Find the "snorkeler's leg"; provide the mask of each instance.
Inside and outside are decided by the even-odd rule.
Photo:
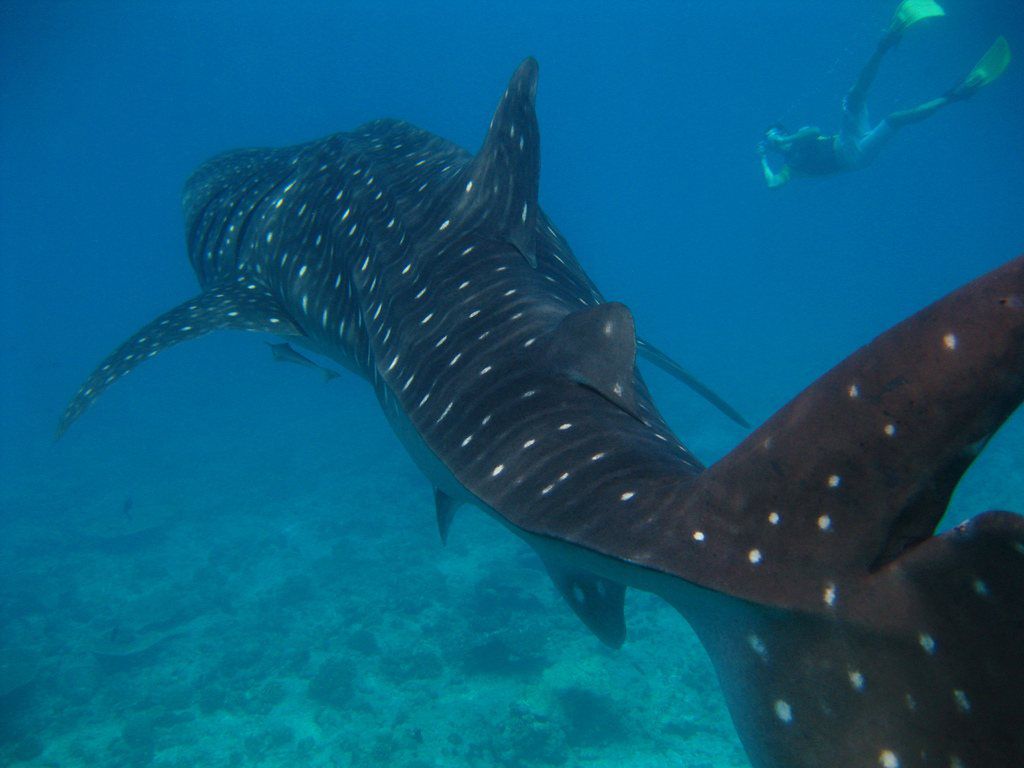
[[[844,100],[844,109],[856,113],[865,102],[867,93],[876,76],[882,59],[891,46],[887,41],[889,37],[888,34],[878,45],[870,58],[863,68],[854,84],[847,93]]]
[[[937,111],[955,101],[947,96],[942,96],[923,103],[910,109],[893,112],[884,120],[896,129],[927,119]]]

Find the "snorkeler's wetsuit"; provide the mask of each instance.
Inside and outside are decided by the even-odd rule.
[[[841,162],[835,147],[835,136],[825,136],[820,135],[793,142],[784,154],[787,164],[798,174],[810,176],[819,176],[835,174],[848,168],[847,164]]]

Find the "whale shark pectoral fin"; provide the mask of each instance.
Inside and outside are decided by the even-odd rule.
[[[456,501],[439,489],[435,489],[434,494],[435,506],[437,523],[442,545],[446,545],[448,536],[458,505]]]
[[[461,171],[460,181],[449,218],[463,227],[477,227],[496,239],[511,243],[532,267],[537,267],[536,238],[540,160],[539,131],[535,109],[538,68],[537,62],[531,58],[524,61],[515,72],[495,113],[483,145],[471,163]]]
[[[635,379],[636,341],[634,321],[628,309],[620,303],[612,302],[577,311],[564,317],[552,332],[546,351],[551,367],[564,373],[574,380],[593,390],[638,420],[643,421],[637,402]]]
[[[709,387],[683,368],[671,358],[648,341],[637,337],[637,350],[640,355],[693,390],[729,418],[739,425],[745,428],[750,428],[749,422],[735,409]]]
[[[542,558],[552,582],[573,611],[603,644],[616,649],[622,646],[626,636],[624,609],[625,586],[585,571],[565,567],[546,558]]]
[[[56,438],[60,438],[77,418],[112,384],[145,360],[178,343],[221,329],[261,331],[290,336],[302,336],[302,332],[293,324],[271,293],[244,275],[235,280],[210,286],[199,295],[186,301],[161,315],[138,331],[99,364],[69,403],[58,423]]]

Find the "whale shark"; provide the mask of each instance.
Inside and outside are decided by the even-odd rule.
[[[387,119],[291,148],[234,150],[202,165],[183,192],[188,252],[202,291],[142,328],[102,362],[71,401],[58,424],[59,435],[116,379],[173,344],[219,329],[266,332],[335,361],[370,382],[394,431],[433,487],[442,539],[460,507],[474,505],[535,549],[567,605],[602,642],[616,648],[627,639],[623,608],[627,588],[662,596],[693,627],[712,661],[738,734],[755,768],[1001,768],[1024,765],[1024,518],[1009,511],[988,511],[941,535],[935,532],[956,484],[991,436],[1024,399],[1024,257],[1018,257],[939,300],[862,347],[810,385],[718,462],[706,468],[678,438],[657,409],[637,367],[637,355],[661,355],[639,339],[628,307],[603,298],[539,203],[540,142],[535,106],[538,65],[529,58],[515,70],[476,154],[405,122]]]

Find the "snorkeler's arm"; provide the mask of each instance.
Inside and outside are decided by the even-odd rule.
[[[792,174],[790,167],[786,165],[778,172],[773,171],[766,157],[762,154],[760,159],[763,173],[767,186],[772,189],[780,187],[790,181]]]
[[[800,141],[813,137],[815,138],[821,135],[821,131],[819,127],[815,126],[804,126],[790,136],[784,137],[784,141],[791,144]]]

